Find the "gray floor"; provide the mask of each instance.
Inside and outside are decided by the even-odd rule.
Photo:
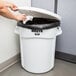
[[[76,76],[76,64],[74,64],[60,60],[57,59],[55,63],[55,65],[54,69],[48,72],[49,73],[41,74],[33,74],[26,71],[22,68],[20,62],[17,63],[6,70],[1,73],[0,72],[0,76]]]

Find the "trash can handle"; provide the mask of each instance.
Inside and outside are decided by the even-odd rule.
[[[57,27],[56,37],[57,36],[59,35],[62,34],[62,32],[61,27]]]

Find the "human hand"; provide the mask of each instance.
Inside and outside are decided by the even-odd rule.
[[[16,11],[18,10],[18,7],[14,4],[9,2],[5,2],[8,3],[5,5],[11,9],[11,10]]]
[[[18,7],[13,3],[9,2],[5,0],[0,0],[0,9],[2,9],[6,7],[9,8],[14,11],[18,10]]]
[[[25,21],[26,19],[26,15],[24,14],[20,14],[16,15],[16,16],[15,20],[18,21]]]

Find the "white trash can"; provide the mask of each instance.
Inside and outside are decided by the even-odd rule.
[[[42,73],[47,72],[53,68],[54,66],[55,48],[56,40],[56,36],[60,35],[62,32],[62,31],[59,24],[60,24],[60,20],[58,16],[59,15],[49,13],[52,15],[47,16],[50,18],[46,18],[39,16],[38,17],[39,13],[46,17],[48,14],[45,13],[47,12],[38,12],[38,10],[32,11],[35,10],[31,7],[33,9],[31,9],[32,13],[37,13],[38,14],[34,14],[34,17],[32,21],[27,21],[27,23],[25,24],[21,23],[23,22],[18,22],[18,26],[16,26],[16,30],[15,32],[20,35],[20,44],[21,48],[20,46],[21,50],[21,63],[23,68],[30,72],[35,73]],[[28,14],[27,12],[28,10],[26,8],[23,10],[21,8],[20,11],[21,13],[24,12],[24,13]],[[29,14],[31,13],[29,10],[30,13]],[[22,12],[21,11],[22,10]]]

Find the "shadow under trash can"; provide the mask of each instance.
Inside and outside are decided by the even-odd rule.
[[[62,32],[60,25],[60,16],[58,16],[58,15],[46,10],[32,7],[26,7],[28,8],[24,7],[26,8],[20,8],[19,11],[21,13],[23,13],[27,15],[27,17],[32,16],[33,18],[31,21],[30,18],[26,21],[26,23],[21,22],[23,21],[19,21],[16,27],[15,33],[16,31],[17,35],[18,33],[20,37],[20,41],[21,55],[21,63],[23,68],[30,72],[35,73],[42,73],[47,72],[53,68],[54,67],[55,51],[56,40],[56,36],[60,35]]]

